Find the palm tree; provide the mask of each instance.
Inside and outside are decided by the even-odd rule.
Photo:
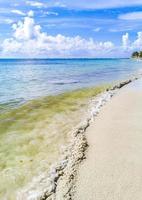
[[[142,58],[142,51],[140,53],[138,51],[136,51],[132,53],[132,58],[137,58],[140,57],[140,55],[141,55]],[[141,54],[140,54],[141,53]]]
[[[139,52],[139,57],[142,58],[142,51]]]

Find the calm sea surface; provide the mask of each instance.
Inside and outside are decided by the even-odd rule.
[[[11,107],[23,103],[28,100],[36,98],[42,96],[52,95],[60,93],[69,90],[77,89],[78,88],[98,85],[98,84],[111,82],[115,80],[119,80],[127,77],[138,72],[142,70],[142,62],[134,60],[128,59],[39,59],[41,60],[34,59],[26,60],[8,59],[0,60],[0,105],[5,106],[9,106]]]

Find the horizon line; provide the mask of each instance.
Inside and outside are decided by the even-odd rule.
[[[113,57],[105,57],[107,58],[103,57],[94,58],[96,57],[93,58],[92,56],[92,58],[88,57],[81,57],[75,58],[77,57],[67,58],[57,58],[59,57],[55,58],[17,58],[11,57],[13,58],[0,58],[0,60],[9,60],[7,59],[11,60],[9,59],[13,60],[17,59],[15,60],[52,60],[56,59],[60,60],[58,59],[62,60],[69,59],[67,60],[71,59],[69,60],[73,59],[77,59],[75,60],[80,59],[91,59],[89,60],[94,59],[129,59],[132,57],[115,57],[117,58]]]

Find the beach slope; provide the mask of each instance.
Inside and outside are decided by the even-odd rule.
[[[76,191],[74,196],[74,200],[135,200],[133,199],[142,200],[142,80],[140,79],[122,88],[102,109],[99,115],[96,119],[86,131],[86,135],[88,142],[89,146],[88,150],[86,154],[86,159],[81,165],[79,169],[76,184]]]

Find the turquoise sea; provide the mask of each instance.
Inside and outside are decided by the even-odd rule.
[[[0,59],[0,105],[7,106],[13,107],[26,102],[27,101],[38,97],[57,94],[66,91],[84,87],[93,86],[118,80],[127,78],[132,74],[138,73],[142,68],[142,62],[140,61],[129,59],[19,59]]]
[[[22,194],[23,188],[25,188],[42,173],[48,172],[51,165],[60,157],[61,151],[61,146],[66,146],[70,140],[71,137],[70,132],[86,118],[87,114],[89,98],[96,95],[103,90],[100,88],[95,88],[96,86],[116,82],[120,80],[129,78],[131,76],[142,72],[142,61],[127,59],[19,59],[1,59],[0,62],[0,200],[13,200],[17,199],[17,194]],[[89,88],[91,89],[77,90],[82,88]],[[20,195],[18,200],[23,198]]]

